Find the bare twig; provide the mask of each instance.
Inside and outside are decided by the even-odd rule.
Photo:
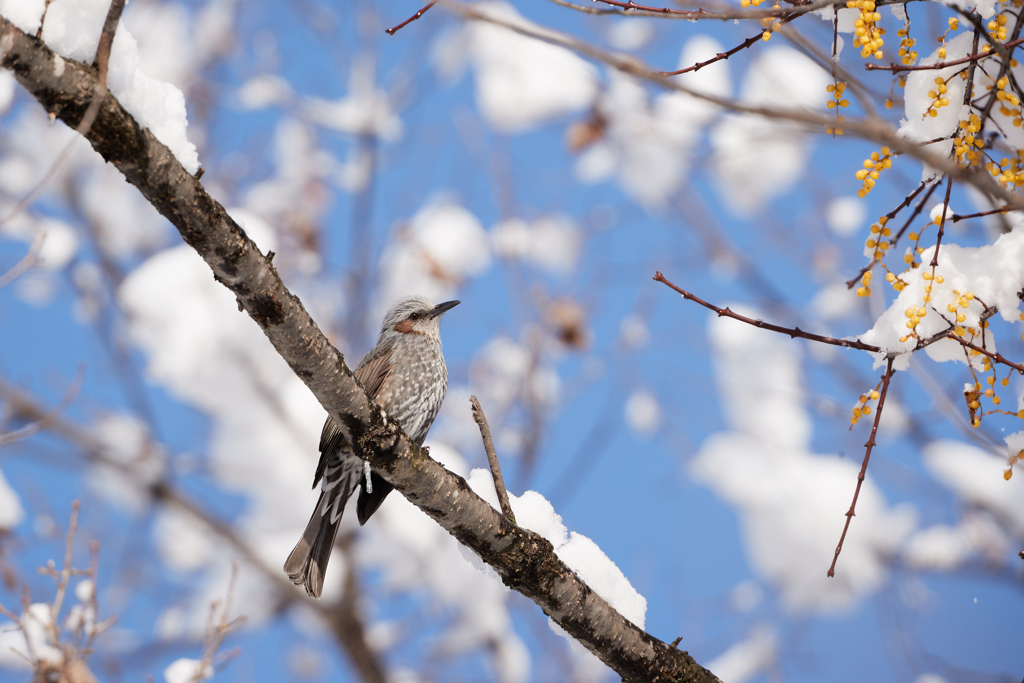
[[[46,237],[46,233],[45,229],[38,229],[30,246],[26,254],[18,263],[0,277],[0,288],[6,287],[18,277],[25,272],[40,263],[38,256]]]
[[[798,337],[826,344],[874,352],[881,352],[883,348],[855,340],[846,340],[805,332],[797,327],[788,328],[757,320],[738,314],[727,308],[721,308],[707,302],[668,281],[660,272],[656,272],[653,279],[664,284],[679,293],[686,299],[693,301],[715,312],[721,317],[727,317],[761,328],[787,335],[794,338]]]
[[[827,577],[834,577],[836,563],[841,552],[846,535],[852,518],[855,514],[855,509],[861,488],[866,475],[866,471],[871,453],[876,443],[876,436],[890,380],[893,374],[893,366],[894,356],[888,356],[886,371],[882,379],[882,387],[876,408],[875,417],[869,439],[865,445],[865,453],[860,471],[857,478],[857,482],[852,502],[850,507],[846,514],[846,521],[830,567],[827,573]]]
[[[233,561],[226,597],[222,605],[221,600],[216,600],[211,603],[205,635],[202,658],[198,667],[198,672],[206,672],[208,667],[212,669],[215,664],[222,664],[238,654],[236,649],[217,657],[218,652],[225,638],[228,634],[244,625],[248,619],[243,615],[230,620],[228,619],[233,603],[233,593],[237,581],[238,571],[238,564]]]
[[[503,515],[514,524],[517,524],[512,510],[504,483],[498,459],[494,447],[489,427],[484,413],[476,396],[470,396],[473,417],[479,427],[495,487]]]
[[[39,419],[34,421],[22,428],[14,431],[0,434],[0,447],[28,437],[45,430],[61,411],[65,409],[74,399],[81,387],[85,375],[84,365],[80,365],[74,379],[65,395],[55,407]]]
[[[949,219],[950,222],[958,222],[964,220],[980,217],[983,217],[996,214],[1004,214],[1015,209],[1011,207],[1002,206],[1002,207],[994,209],[965,215],[953,214]]]
[[[914,71],[933,70],[938,70],[953,66],[975,62],[985,58],[998,55],[994,50],[988,52],[978,52],[959,59],[925,65],[900,65],[892,64],[888,66],[876,64],[868,63],[864,65],[866,70],[873,71],[889,71],[895,73]],[[1012,48],[1024,44],[1024,38],[1023,38],[1002,43],[1004,48]]]
[[[106,88],[109,59],[116,29],[125,5],[125,0],[111,0],[105,20],[97,49],[93,66],[97,69],[100,83]]]
[[[409,18],[397,25],[393,27],[384,30],[390,35],[394,35],[398,31],[407,25],[421,18],[438,0],[432,0]]]
[[[902,227],[892,239],[892,244],[895,245],[915,218],[920,214],[934,190],[938,184],[927,180],[921,182],[917,189],[907,196],[900,205],[886,215],[887,220],[892,220],[901,210],[909,205],[918,194],[927,187],[929,187],[928,192]],[[845,283],[848,289],[852,288],[861,281],[862,276],[873,267],[876,261],[872,260],[860,269],[857,275]]]

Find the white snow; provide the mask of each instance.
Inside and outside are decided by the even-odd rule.
[[[997,306],[1001,317],[1009,323],[1019,320],[1020,308],[1017,294],[1024,286],[1024,224],[1019,224],[1009,233],[1003,234],[992,244],[980,247],[964,247],[948,242],[942,243],[936,275],[943,277],[943,282],[925,281],[921,274],[932,270],[923,266],[900,275],[908,285],[877,320],[872,328],[858,337],[863,341],[900,354],[894,364],[895,369],[904,370],[909,366],[911,352],[916,342],[912,337],[901,343],[899,338],[908,334],[906,308],[922,306],[926,285],[932,285],[930,308],[916,328],[919,337],[926,338],[946,328],[951,317],[946,307],[955,302],[954,289],[960,293],[973,292],[975,297],[968,308],[956,307],[966,318],[961,327],[977,327],[983,307],[981,301],[990,306]],[[952,340],[944,339],[925,348],[929,357],[936,362],[949,361],[967,362],[963,347]],[[933,246],[924,250],[918,259],[925,264],[930,263],[934,250]],[[985,336],[986,349],[995,352],[994,334]],[[884,362],[884,354],[876,354],[876,366]],[[981,346],[980,336],[974,343]],[[974,360],[979,368],[981,360]]]
[[[519,526],[534,531],[552,543],[557,556],[568,566],[596,593],[606,600],[617,612],[640,628],[644,628],[647,600],[635,590],[615,563],[588,537],[567,529],[549,501],[532,489],[519,496],[509,493],[509,500]],[[577,667],[595,677],[605,670],[604,665],[552,621],[548,621],[552,630],[566,638],[577,660]],[[474,468],[467,480],[473,490],[496,509],[500,508],[490,471]],[[496,583],[500,582],[496,573],[466,549],[463,554]]]
[[[760,624],[752,628],[745,639],[733,645],[723,653],[704,665],[709,670],[725,683],[744,683],[758,675],[771,670],[777,666],[779,644],[773,628],[765,624]]]
[[[646,437],[656,432],[661,422],[662,414],[658,399],[648,390],[636,390],[629,395],[624,406],[624,414],[627,425],[638,436]]]
[[[749,215],[767,201],[789,190],[799,179],[810,153],[810,141],[800,125],[747,114],[728,114],[720,119],[711,132],[715,176],[723,204],[741,216]],[[781,46],[759,50],[745,76],[740,98],[743,104],[817,110],[824,106],[829,75],[811,59],[792,48]]]
[[[650,42],[654,35],[654,21],[632,17],[620,20],[613,21],[608,28],[608,42],[615,49],[626,51],[634,51],[640,49]]]
[[[1,470],[0,473],[0,529],[7,531],[11,531],[25,520],[25,512],[20,501],[20,498],[8,482]]]
[[[212,678],[214,674],[213,667],[209,664],[204,665],[202,661],[185,658],[180,658],[167,667],[164,671],[164,677],[165,683],[197,683]]]
[[[424,592],[438,609],[451,610],[452,618],[440,636],[443,650],[454,653],[470,650],[484,644],[494,648],[493,660],[499,683],[525,683],[530,677],[531,666],[529,650],[515,633],[508,607],[509,591],[490,570],[481,571],[482,562],[432,520],[401,496],[393,494],[374,516],[373,523],[365,526],[356,546],[360,562],[383,572],[385,589],[394,592]],[[465,475],[467,469],[461,454],[442,443],[430,441],[431,456],[456,474]]]
[[[897,133],[910,140],[921,142],[948,135],[956,129],[959,121],[967,116],[962,110],[965,82],[953,75],[962,68],[956,65],[936,70],[921,70],[909,72],[904,90],[905,116]],[[952,61],[968,55],[972,45],[972,32],[965,31],[954,36],[945,42],[946,54],[944,60],[938,57],[938,47],[918,63],[923,66],[943,61]],[[933,101],[926,93],[936,90],[935,78],[945,78],[949,105],[936,108],[937,116],[933,117],[926,114]],[[925,167],[923,178],[929,177],[934,173]],[[942,147],[944,151],[950,148]]]
[[[377,321],[395,300],[414,292],[437,303],[452,298],[457,288],[465,279],[481,274],[489,267],[491,260],[489,236],[474,215],[452,200],[445,198],[437,198],[418,211],[390,242],[381,257],[384,282],[378,297],[378,312],[373,316]]]
[[[141,125],[149,128],[157,139],[168,147],[189,173],[194,173],[200,168],[196,146],[189,141],[186,133],[187,119],[184,96],[178,88],[150,77],[139,68],[138,45],[122,21],[118,23],[109,61],[108,86],[111,92]],[[76,2],[54,2],[48,9],[41,39],[61,57],[88,63],[93,61],[110,0],[76,0]],[[34,34],[38,27],[44,4],[42,0],[0,0],[0,13],[24,31]]]
[[[864,225],[866,214],[865,202],[857,197],[841,197],[831,200],[826,208],[826,219],[828,226],[833,233],[841,237],[847,237],[853,234]]]
[[[608,86],[597,101],[598,110],[606,122],[603,139],[594,144],[580,156],[575,169],[576,177],[583,182],[596,183],[616,175],[624,191],[645,206],[652,209],[664,206],[685,178],[696,152],[695,147],[704,128],[717,113],[715,106],[681,92],[664,93],[650,99],[643,83],[618,71],[608,70]],[[723,60],[696,71],[675,77],[676,81],[693,91],[719,96],[728,96],[731,89],[728,63]],[[678,63],[679,68],[689,67],[724,48],[710,36],[696,35],[683,46]]]
[[[452,73],[459,68],[449,55],[456,50],[466,54],[473,69],[477,103],[483,116],[498,131],[512,133],[528,130],[553,118],[583,109],[591,103],[597,91],[597,73],[594,67],[570,51],[483,21],[469,23],[459,33],[442,36],[445,45],[435,55],[435,65],[443,75]],[[536,31],[544,29],[522,18],[511,5],[499,1],[476,4],[475,9],[501,20]]]
[[[151,439],[145,424],[133,416],[125,414],[108,414],[100,417],[96,422],[93,434],[105,445],[103,454],[106,459],[127,468],[132,474],[126,474],[116,465],[97,462],[91,466],[86,476],[87,481],[93,490],[111,502],[132,513],[138,513],[145,509],[148,499],[148,493],[144,484],[155,482],[162,476],[164,469],[164,454]]]
[[[924,448],[924,463],[927,470],[947,487],[954,491],[965,503],[988,511],[1017,537],[1024,536],[1024,479],[1018,471],[1008,482],[1003,477],[1003,472],[1006,468],[1006,457],[996,456],[964,443],[946,440],[933,442]]]
[[[518,218],[511,218],[498,223],[491,231],[491,240],[495,254],[503,258],[514,259],[521,259],[540,269],[555,274],[564,274],[572,272],[575,268],[579,257],[582,239],[578,229],[572,219],[563,215],[554,215],[539,218],[531,222]]]

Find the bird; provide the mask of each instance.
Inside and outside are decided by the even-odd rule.
[[[421,446],[442,404],[447,388],[447,370],[442,352],[440,325],[441,315],[462,302],[455,300],[435,305],[423,296],[410,296],[394,303],[384,317],[375,347],[364,356],[355,370],[355,378],[397,423],[415,444]],[[321,595],[325,573],[346,503],[356,488],[360,489],[355,511],[362,526],[380,506],[393,487],[375,472],[364,470],[364,461],[356,455],[338,425],[328,416],[323,427],[319,444],[320,456],[314,477],[313,488],[320,482],[321,492],[317,505],[302,536],[284,563],[284,570],[295,585],[303,585],[310,596],[317,597]]]

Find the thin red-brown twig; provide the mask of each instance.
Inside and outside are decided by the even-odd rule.
[[[796,327],[788,328],[752,319],[734,312],[728,308],[720,308],[703,300],[689,292],[680,288],[665,278],[660,271],[656,273],[653,279],[664,284],[680,294],[686,299],[693,301],[715,312],[721,317],[728,317],[751,325],[759,328],[774,331],[795,338],[802,338],[822,343],[872,352],[881,352],[882,348],[856,340],[847,340],[810,333]]]
[[[980,52],[958,59],[926,65],[900,65],[892,64],[888,66],[876,64],[868,63],[864,65],[866,70],[873,71],[889,71],[896,73],[911,71],[930,70],[937,70],[952,66],[973,62],[999,54],[996,50],[987,52]],[[1009,41],[1003,44],[1004,48],[1012,48],[1024,44],[1024,38],[1020,38],[1015,40]]]
[[[386,29],[385,32],[390,35],[394,35],[398,31],[407,25],[421,18],[438,0],[432,0],[413,15],[396,26]]]
[[[860,471],[857,478],[857,482],[851,505],[846,514],[846,521],[830,567],[827,573],[827,577],[834,577],[836,563],[841,552],[852,518],[855,514],[855,508],[865,476],[871,453],[876,443],[876,436],[890,380],[893,374],[893,366],[894,356],[888,356],[886,371],[882,379],[882,387],[876,408],[875,417],[869,439],[865,445],[865,453]]]
[[[954,214],[948,219],[952,222],[956,222],[969,219],[997,214],[1004,214],[1007,212],[1015,210],[1011,207],[1004,206],[999,208],[967,215]]]
[[[934,269],[938,264],[938,256],[942,241],[951,192],[952,184],[952,177],[947,178],[947,186],[942,207],[942,212],[938,224],[938,233],[932,259],[929,265]]]
[[[918,216],[937,185],[937,183],[932,185],[928,193],[920,203],[907,221],[901,229],[894,237],[892,241],[894,245],[899,239],[913,220]],[[900,211],[908,206],[918,194],[924,190],[928,185],[928,181],[922,181],[918,188],[908,195],[900,205],[886,215],[887,220],[892,220]],[[856,275],[845,283],[848,289],[852,288],[861,281],[862,276],[873,267],[876,261],[872,260],[860,269]]]
[[[962,345],[967,348],[978,352],[990,358],[994,361],[1016,370],[1024,376],[1024,364],[1015,363],[1007,359],[999,353],[990,351],[971,342],[959,337],[952,330],[946,331],[946,337]]]
[[[725,52],[719,53],[709,59],[686,68],[674,71],[655,72],[662,76],[675,76],[698,70],[716,62],[727,59],[738,52],[751,46],[759,42],[763,42],[763,30],[757,34],[747,39],[735,47]],[[788,17],[782,21],[790,20]]]

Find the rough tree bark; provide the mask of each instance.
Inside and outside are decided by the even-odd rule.
[[[332,347],[296,297],[287,290],[273,266],[220,205],[207,194],[199,180],[188,174],[169,150],[146,129],[141,128],[112,95],[107,93],[86,136],[95,150],[122,172],[210,266],[214,277],[231,291],[278,351],[332,417],[349,432],[358,452],[397,490],[496,570],[504,583],[535,601],[552,619],[628,682],[715,681],[719,680],[685,653],[635,627],[588,587],[555,554],[549,541],[508,521],[470,489],[464,479],[446,470],[411,442],[368,397],[337,350]],[[97,73],[91,66],[65,59],[63,69],[54,69],[62,58],[0,16],[0,66],[13,70],[18,82],[47,110],[72,128],[78,127],[96,91]]]

